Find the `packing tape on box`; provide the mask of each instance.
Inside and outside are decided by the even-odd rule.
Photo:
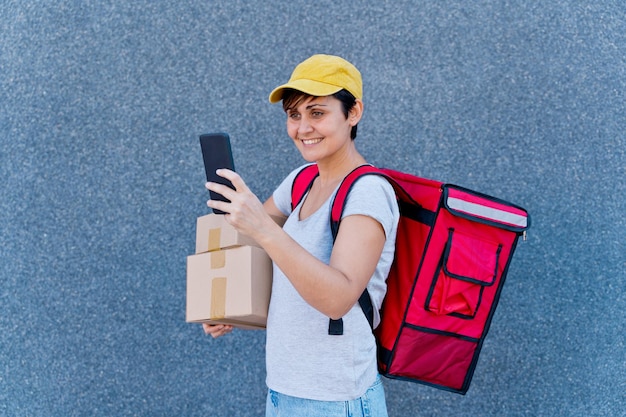
[[[219,251],[211,252],[210,263],[211,270],[212,269],[217,269],[222,268],[225,266],[226,258],[226,252],[222,250],[223,251]]]
[[[208,251],[220,250],[221,232],[221,228],[211,228],[213,229],[209,229],[208,240]]]
[[[212,280],[211,293],[211,300],[210,319],[215,320],[221,319],[225,317],[226,288],[227,281],[227,277],[217,277]]]

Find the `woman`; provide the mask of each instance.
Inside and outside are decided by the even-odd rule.
[[[385,280],[393,259],[396,231],[399,214],[393,187],[384,179],[374,175],[362,177],[350,191],[337,237],[334,243],[329,226],[329,210],[333,195],[346,175],[366,161],[356,148],[354,140],[363,111],[361,74],[352,64],[337,56],[315,55],[297,65],[288,83],[277,87],[270,95],[270,103],[282,102],[287,118],[287,132],[306,161],[318,164],[319,174],[302,202],[291,211],[291,186],[301,167],[291,172],[263,205],[237,174],[228,170],[219,170],[218,174],[230,180],[235,190],[210,182],[206,188],[224,195],[231,202],[209,201],[207,206],[226,212],[226,220],[240,232],[253,237],[272,259],[274,264],[273,286],[267,325],[266,361],[268,393],[266,416],[387,416],[384,392],[376,364],[376,344],[369,324],[357,301],[367,286],[375,308],[374,327],[379,323],[378,311],[386,290]],[[328,335],[329,319],[343,319],[343,335]],[[228,333],[232,327],[204,325],[205,331],[215,337]]]

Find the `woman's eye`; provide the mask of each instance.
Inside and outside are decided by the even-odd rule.
[[[312,116],[315,117],[321,117],[323,114],[323,112],[319,111],[314,111],[313,113],[312,111]]]
[[[299,113],[298,113],[293,112],[288,114],[288,118],[294,120],[298,120],[300,116]]]

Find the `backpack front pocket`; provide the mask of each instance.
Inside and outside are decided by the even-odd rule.
[[[462,318],[474,318],[479,308],[484,288],[495,284],[498,272],[498,265],[502,245],[459,232],[452,228],[448,232],[448,238],[437,271],[430,288],[426,301],[425,309],[438,315],[450,315]]]

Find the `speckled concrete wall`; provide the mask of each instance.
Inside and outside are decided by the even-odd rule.
[[[185,257],[193,251],[195,218],[207,212],[198,134],[221,130],[231,134],[237,167],[252,189],[263,199],[301,160],[285,133],[282,109],[266,102],[271,89],[287,79],[294,65],[315,52],[338,54],[354,62],[364,75],[365,113],[356,141],[371,162],[472,188],[517,203],[530,211],[534,221],[527,242],[520,242],[470,389],[466,397],[407,382],[386,381],[391,416],[615,416],[624,412],[626,385],[625,309],[625,256],[626,6],[620,1],[445,1],[311,2],[183,1],[24,1],[0,1],[0,416],[261,416],[264,409],[264,333],[239,331],[217,342],[204,336],[199,326],[185,323]]]

